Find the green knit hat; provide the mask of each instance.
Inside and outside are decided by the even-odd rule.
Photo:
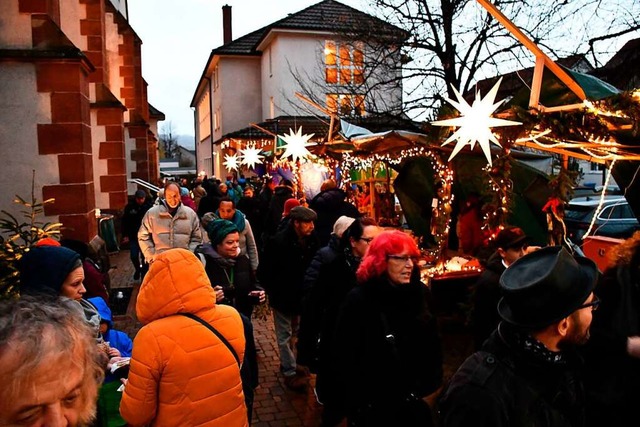
[[[209,222],[206,227],[207,234],[213,247],[221,243],[227,235],[235,232],[239,232],[235,224],[230,221],[223,219],[216,219]]]

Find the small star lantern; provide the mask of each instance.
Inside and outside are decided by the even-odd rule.
[[[500,79],[482,100],[477,92],[476,97],[471,106],[466,101],[457,90],[453,87],[457,102],[445,97],[445,100],[458,110],[462,116],[456,118],[436,121],[431,123],[436,126],[458,126],[459,128],[442,144],[443,146],[457,139],[456,145],[447,161],[451,161],[468,143],[472,150],[477,142],[481,148],[489,164],[492,165],[490,146],[490,141],[500,146],[500,144],[491,130],[491,127],[521,125],[519,122],[490,117],[505,100],[494,103],[497,92],[502,79]]]
[[[240,162],[250,168],[255,169],[256,164],[261,164],[264,156],[260,154],[262,150],[254,146],[256,145],[252,145],[241,151],[240,152],[242,156],[242,161]]]
[[[232,154],[234,155],[225,155],[225,159],[223,163],[225,167],[228,171],[238,170],[239,164],[239,160],[236,154]]]
[[[311,154],[307,148],[309,146],[316,145],[307,141],[315,134],[308,134],[302,135],[302,128],[300,127],[295,134],[291,128],[288,135],[280,135],[280,138],[286,143],[285,147],[285,152],[283,153],[282,158],[291,157],[292,161],[295,161],[299,159],[306,159]]]

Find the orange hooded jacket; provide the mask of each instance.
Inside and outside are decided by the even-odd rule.
[[[242,361],[245,347],[242,320],[234,308],[215,304],[215,295],[200,261],[190,252],[184,249],[172,249],[158,255],[145,278],[138,295],[136,309],[138,318],[144,325],[135,337],[128,380],[120,405],[121,416],[132,426],[150,425],[157,426],[206,426],[243,427],[248,425],[239,367],[231,352],[209,329],[194,320],[175,314],[187,312],[195,314],[216,328],[230,343]]]

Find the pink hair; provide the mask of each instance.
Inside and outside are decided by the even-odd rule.
[[[363,283],[373,278],[382,276],[387,269],[387,255],[396,255],[405,253],[413,257],[419,256],[420,252],[415,242],[410,236],[403,232],[396,230],[382,232],[372,241],[358,269],[356,275],[359,283]]]

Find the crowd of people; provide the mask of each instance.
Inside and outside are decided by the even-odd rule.
[[[106,290],[84,286],[92,266],[73,248],[45,238],[20,259],[20,300],[0,302],[0,404],[0,425],[99,425],[100,399],[108,384],[122,386],[118,418],[130,426],[250,426],[254,395],[260,376],[251,319],[257,306],[271,306],[283,384],[295,393],[311,388],[310,376],[315,374],[315,393],[322,406],[322,426],[521,426],[586,427],[603,425],[634,426],[634,403],[640,395],[640,232],[617,247],[614,266],[601,275],[594,262],[560,246],[532,247],[522,229],[507,226],[495,237],[495,249],[471,295],[470,325],[476,349],[449,379],[444,377],[440,330],[429,285],[422,283],[418,263],[421,253],[414,238],[403,230],[384,230],[373,218],[363,217],[333,180],[326,180],[319,194],[309,202],[300,198],[289,180],[266,179],[259,192],[243,178],[228,177],[225,183],[201,178],[191,184],[168,182],[155,202],[141,189],[125,208],[122,231],[130,246],[135,280],[142,280],[136,302],[136,316],[143,326],[132,339],[114,328]],[[125,361],[129,368],[123,378],[116,374]]]

